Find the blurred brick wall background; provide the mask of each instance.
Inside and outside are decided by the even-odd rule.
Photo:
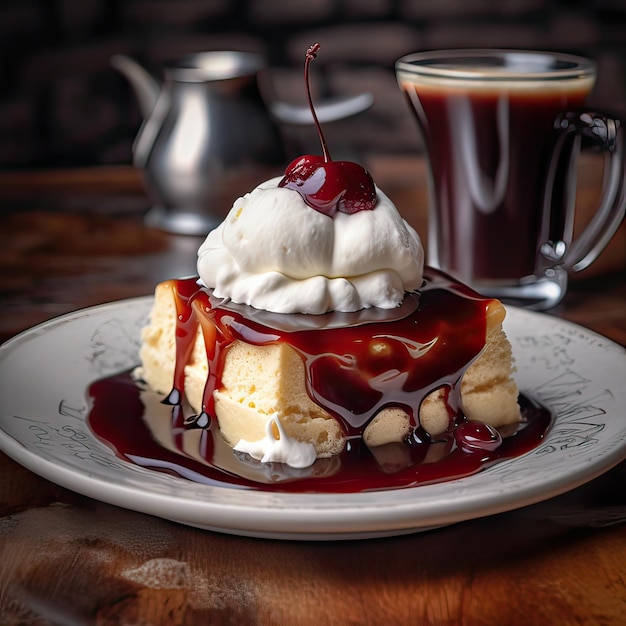
[[[340,150],[356,150],[363,156],[384,153],[403,153],[419,150],[417,131],[396,85],[392,64],[400,55],[422,49],[450,47],[514,47],[570,51],[591,56],[599,63],[600,77],[591,103],[626,115],[626,0],[381,0],[43,0],[2,0],[0,7],[0,168],[126,163],[131,161],[131,143],[141,121],[137,103],[128,84],[108,63],[114,53],[132,55],[158,74],[162,61],[188,52],[219,49],[262,51],[270,63],[275,91],[282,100],[304,103],[302,69],[304,50],[317,40],[323,47],[313,69],[315,97],[371,91],[376,101],[370,111],[325,131],[335,158]],[[296,138],[305,147],[309,141],[315,146],[316,138],[308,132]]]

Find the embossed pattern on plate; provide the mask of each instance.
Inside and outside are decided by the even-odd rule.
[[[550,433],[538,448],[521,457],[499,463],[477,475],[445,483],[398,490],[345,494],[292,494],[242,491],[234,488],[213,487],[150,471],[122,461],[91,433],[85,421],[89,408],[85,390],[91,381],[136,366],[141,330],[152,302],[151,296],[90,308],[57,318],[20,334],[0,347],[0,449],[30,470],[69,489],[115,505],[207,529],[234,534],[287,539],[339,539],[383,536],[413,532],[521,507],[551,497],[589,481],[626,458],[626,419],[622,410],[626,405],[626,351],[620,346],[584,328],[544,314],[509,307],[505,327],[512,342],[518,368],[517,377],[521,390],[554,408],[557,417]]]

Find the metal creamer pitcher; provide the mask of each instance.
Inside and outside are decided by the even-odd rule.
[[[154,203],[146,218],[148,225],[179,234],[204,235],[220,223],[235,199],[269,177],[279,175],[287,164],[279,124],[312,124],[313,120],[308,107],[300,107],[278,102],[265,103],[259,80],[266,67],[263,57],[254,53],[234,51],[214,51],[187,55],[163,65],[164,80],[162,84],[133,59],[123,55],[115,55],[110,61],[129,81],[136,93],[144,120],[133,145],[133,164],[143,171],[146,188]],[[322,104],[316,107],[319,120],[326,122],[345,118],[370,108],[373,100],[369,93]]]

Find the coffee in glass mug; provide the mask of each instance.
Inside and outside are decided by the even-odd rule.
[[[428,262],[473,286],[483,293],[532,308],[548,308],[555,305],[565,294],[568,272],[583,269],[597,257],[619,225],[624,213],[624,151],[621,121],[584,107],[596,79],[596,66],[591,60],[573,55],[545,52],[505,50],[454,50],[417,53],[400,58],[395,65],[398,82],[416,118],[424,142],[429,164],[429,203]],[[576,192],[576,163],[581,147],[591,147],[606,152],[608,177],[599,210],[586,230],[574,240],[573,233]]]

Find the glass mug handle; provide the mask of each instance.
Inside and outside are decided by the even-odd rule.
[[[548,241],[541,246],[540,251],[546,261],[576,272],[583,270],[593,262],[606,246],[620,225],[626,210],[625,162],[626,148],[622,122],[604,114],[592,111],[566,112],[557,117],[554,127],[558,136],[550,165],[545,200],[544,213],[550,221]],[[576,179],[571,174],[576,165],[576,142],[584,149],[594,149],[606,155],[602,193],[599,207],[586,227],[568,246],[560,238],[572,227],[575,205],[575,189],[567,188],[567,181]],[[563,216],[566,223],[554,224],[555,217],[550,210],[558,187],[565,190]],[[561,233],[553,233],[557,228]]]

